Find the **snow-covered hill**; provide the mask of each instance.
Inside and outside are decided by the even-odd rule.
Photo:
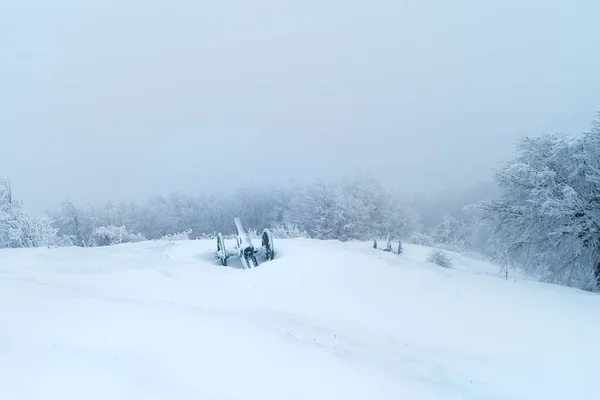
[[[340,243],[332,241],[277,240],[278,258],[251,270],[219,266],[213,256],[214,241],[151,242],[92,249],[73,248],[12,250],[0,251],[0,398],[14,400],[131,399],[413,399],[541,399],[591,399],[597,397],[597,364],[600,353],[600,295],[520,279],[504,281],[497,274],[497,268],[483,262],[455,255],[456,269],[443,269],[424,261],[430,249],[407,245],[402,256],[371,249],[371,243]]]

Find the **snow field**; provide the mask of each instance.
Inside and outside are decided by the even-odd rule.
[[[495,266],[452,253],[456,269],[443,269],[425,261],[430,248],[406,245],[401,256],[372,249],[372,243],[349,243],[296,239],[275,241],[276,259],[247,271],[233,258],[229,268],[217,264],[214,241],[148,242],[99,248],[22,249],[0,251],[0,399],[333,399],[588,399],[595,393],[594,366],[600,353],[600,296],[568,288],[529,281],[518,275],[516,280],[502,281]]]

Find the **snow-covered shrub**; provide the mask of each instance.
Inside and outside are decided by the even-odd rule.
[[[179,232],[172,234],[168,234],[161,237],[161,240],[171,241],[175,241],[190,240],[190,234],[192,233],[192,229],[187,229],[187,230]]]
[[[125,243],[139,242],[145,240],[145,237],[141,234],[133,233],[128,231],[125,226],[101,226],[94,229],[91,237],[93,246],[107,246]]]
[[[283,224],[274,224],[271,229],[271,232],[275,238],[286,239],[299,238],[308,236],[306,232],[300,230],[296,224],[290,223]]]
[[[195,239],[198,240],[216,240],[216,232],[211,234],[205,233],[201,233],[201,234],[196,236]]]
[[[445,268],[451,268],[453,265],[453,263],[449,256],[444,252],[440,250],[436,249],[429,253],[428,257],[427,257],[426,261],[431,262]]]
[[[248,234],[251,239],[257,239],[261,237],[262,231],[260,234],[258,230],[254,229],[246,229],[247,234]]]
[[[22,235],[22,223],[21,214],[13,213],[14,210],[10,208],[4,210],[0,207],[0,248],[14,248],[25,247]]]
[[[23,215],[20,226],[22,247],[53,247],[62,245],[62,242],[57,234],[58,229],[52,227],[52,220],[48,217],[43,216],[39,217],[27,217]]]
[[[217,232],[215,232],[211,234],[205,233],[203,233],[195,237],[196,240],[216,240],[217,236]],[[224,233],[223,238],[229,240],[233,240],[237,238],[237,234],[225,234]]]

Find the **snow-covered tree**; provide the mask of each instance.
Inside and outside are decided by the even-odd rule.
[[[59,240],[56,234],[57,230],[51,226],[52,220],[46,216],[38,217],[33,217],[28,215],[22,211],[20,202],[14,201],[11,184],[8,179],[0,179],[0,248],[15,248],[28,247],[51,246],[59,244]]]
[[[290,206],[286,214],[286,222],[296,225],[302,230],[306,231],[310,237],[324,239],[330,238],[340,234],[341,226],[342,211],[336,204],[335,194],[336,189],[324,182],[316,182],[314,183],[306,183],[297,188],[297,192],[291,201]]]
[[[13,201],[11,184],[8,179],[2,178],[0,181],[0,248],[10,248],[21,247],[21,221],[19,205]]]
[[[371,239],[375,237],[385,237],[389,232],[394,235],[405,236],[414,230],[417,220],[416,213],[396,195],[381,185],[369,174],[358,171],[337,181],[326,182],[322,181],[297,185],[295,194],[291,198],[286,216],[286,221],[293,224],[313,238],[346,240],[359,239]]]
[[[470,243],[472,228],[473,230],[472,223],[464,218],[458,219],[448,213],[443,218],[442,222],[431,230],[431,237],[434,243],[447,245],[453,247],[458,250],[466,250],[471,247]]]
[[[523,139],[518,148],[518,156],[495,174],[495,179],[502,192],[501,199],[480,203],[485,219],[494,225],[496,235],[522,264],[545,274],[549,280],[573,285],[600,288],[600,118],[591,131],[576,137],[548,135]]]
[[[92,208],[88,209],[78,208],[70,201],[64,201],[58,209],[50,211],[49,214],[53,221],[53,227],[58,230],[59,235],[69,238],[74,245],[84,247],[88,246],[94,226],[98,223],[96,217],[97,215]]]

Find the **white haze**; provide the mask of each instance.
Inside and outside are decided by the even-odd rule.
[[[587,128],[598,107],[600,58],[597,54],[600,6],[594,1],[507,1],[495,3],[476,1],[313,1],[292,2],[270,1],[117,1],[26,0],[4,4],[0,13],[0,174],[11,178],[15,194],[29,209],[42,210],[68,198],[76,202],[139,200],[154,194],[175,191],[190,193],[227,186],[283,181],[292,178],[331,178],[357,167],[373,170],[387,186],[409,193],[429,193],[466,188],[488,180],[492,169],[511,156],[517,138],[547,132],[579,133]]]

